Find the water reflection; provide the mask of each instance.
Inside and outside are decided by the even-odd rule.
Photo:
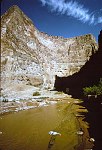
[[[90,135],[95,141],[94,140],[94,145],[93,150],[101,150],[102,148],[102,118],[101,120],[102,116],[102,96],[98,96],[97,98],[92,97],[88,99],[89,98],[85,98],[82,104],[81,105],[85,106],[87,108],[88,112],[89,113],[83,113],[84,117],[85,115],[84,121],[89,123],[90,128],[88,130]]]
[[[92,146],[88,141],[89,136],[87,128],[89,128],[88,127],[87,123],[83,121],[83,117],[81,116],[80,118],[80,114],[79,112],[83,111],[79,105],[73,104],[75,103],[71,100],[70,104],[68,101],[60,102],[57,103],[49,106],[37,108],[31,110],[23,111],[16,113],[3,116],[1,120],[0,121],[0,130],[3,134],[1,135],[0,146],[2,150],[83,150],[87,148],[91,148]],[[49,135],[49,131],[53,131],[51,130],[61,133],[61,136],[57,136]],[[82,132],[83,130],[83,134],[79,134],[78,132]]]
[[[46,150],[50,150],[54,144],[55,142],[55,138],[56,140],[57,135],[52,135],[51,137],[48,145],[48,149]]]

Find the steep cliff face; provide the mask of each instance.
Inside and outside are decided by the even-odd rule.
[[[87,61],[85,65],[81,68],[79,72],[76,73],[71,76],[65,77],[56,77],[55,87],[57,90],[67,92],[66,88],[67,89],[68,89],[69,94],[70,94],[74,97],[78,97],[79,99],[79,96],[83,96],[83,87],[87,87],[95,85],[97,85],[102,77],[102,29],[99,35],[98,42],[99,43],[98,50],[96,53],[91,56],[89,61]]]
[[[1,20],[1,76],[2,88],[4,89],[12,83],[23,83],[27,85],[31,85],[43,88],[48,88],[53,89],[55,81],[55,75],[59,76],[60,77],[65,77],[73,74],[79,71],[85,63],[89,60],[91,55],[97,51],[97,44],[93,36],[93,35],[90,34],[73,38],[65,38],[54,36],[50,36],[37,30],[30,19],[16,6],[12,6],[2,17]]]

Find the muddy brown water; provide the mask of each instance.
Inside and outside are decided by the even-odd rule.
[[[81,121],[82,117],[79,121],[75,114],[78,114],[79,105],[78,105],[71,103],[69,105],[68,101],[63,101],[65,102],[59,102],[56,104],[45,106],[40,107],[29,110],[22,111],[15,113],[0,116],[0,130],[3,134],[0,134],[0,150],[82,150],[87,149],[92,147],[93,146],[86,142],[89,140],[87,139],[88,135],[87,126],[85,122]],[[55,131],[61,133],[61,136],[52,136],[47,133],[50,131]],[[83,128],[84,132],[84,136],[82,135],[78,135],[77,132],[81,129],[79,128]]]

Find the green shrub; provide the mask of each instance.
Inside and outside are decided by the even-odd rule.
[[[3,99],[2,102],[8,102],[8,100],[7,99]]]
[[[54,94],[63,94],[63,92],[62,91],[58,91]]]
[[[40,93],[36,91],[36,92],[33,93],[33,96],[37,96],[42,95]]]
[[[91,87],[87,87],[83,88],[83,92],[85,96],[90,95],[102,95],[102,78],[101,78],[98,84],[99,85],[95,85]]]

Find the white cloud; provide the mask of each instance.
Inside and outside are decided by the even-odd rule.
[[[46,0],[41,0],[43,6],[45,6],[46,2]]]
[[[71,16],[79,20],[84,23],[88,22],[90,24],[95,24],[102,23],[102,17],[97,17],[96,19],[95,14],[92,13],[94,12],[89,12],[89,9],[85,8],[84,5],[78,3],[78,2],[70,0],[72,1],[69,1],[65,2],[65,0],[39,0],[41,1],[43,6],[48,5],[51,11],[52,12],[56,12],[60,14],[66,14],[67,16]]]
[[[98,23],[102,23],[102,17],[98,17]]]

